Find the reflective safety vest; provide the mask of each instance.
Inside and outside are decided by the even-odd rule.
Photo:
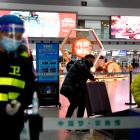
[[[20,70],[20,66],[14,66],[14,63],[12,64],[8,67],[12,68],[12,72],[11,70],[7,76],[7,73],[5,78],[4,76],[2,77],[1,75],[0,80],[0,102],[3,101],[13,100],[18,98],[20,94],[21,93],[17,91],[22,91],[25,87],[25,81],[23,80],[21,80]],[[29,56],[29,55],[28,51],[21,51],[19,55],[24,59],[24,58],[28,58]],[[8,91],[5,89],[8,89],[9,88],[8,92],[2,92],[4,91]],[[17,77],[16,79],[15,76],[12,75],[16,75]],[[21,63],[20,65],[22,65]]]
[[[31,54],[29,52],[25,51],[24,51],[20,53],[20,56],[25,57],[27,57]]]
[[[24,89],[25,85],[25,81],[13,78],[5,77],[0,77],[0,86],[12,86],[13,88],[16,87],[23,89]],[[6,101],[10,100],[17,99],[17,97],[21,94],[17,92],[9,92],[7,93],[0,93],[0,101]]]

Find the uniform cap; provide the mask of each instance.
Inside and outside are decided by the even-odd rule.
[[[24,24],[23,20],[21,20],[18,16],[12,15],[8,14],[10,15],[5,15],[1,17],[0,18],[0,31],[11,32],[12,32],[13,28],[12,30],[13,26],[11,25],[16,25],[14,26],[15,28],[14,27],[15,32],[19,32],[23,33],[24,31]]]

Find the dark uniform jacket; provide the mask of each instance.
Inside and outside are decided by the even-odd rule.
[[[94,77],[91,72],[90,69],[92,67],[89,61],[88,60],[83,58],[83,59],[75,61],[75,62],[70,68],[65,78],[60,90],[60,93],[69,99],[69,100],[76,96],[80,96],[78,95],[83,93],[81,92],[85,92],[86,84],[86,83],[88,79],[93,80],[95,80]]]
[[[18,112],[23,112],[24,108],[25,110],[31,102],[34,88],[35,81],[35,77],[33,68],[32,57],[28,52],[26,47],[24,46],[22,46],[16,51],[8,54],[5,52],[0,51],[0,113],[3,114],[4,114],[6,104],[12,100],[14,99],[18,100],[21,104],[20,111]]]

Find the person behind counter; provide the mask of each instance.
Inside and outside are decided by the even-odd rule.
[[[105,60],[104,56],[101,55],[98,61],[97,60],[96,68],[96,72],[106,71],[105,70]]]

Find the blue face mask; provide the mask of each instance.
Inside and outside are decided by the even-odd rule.
[[[20,45],[21,45],[21,41],[20,40],[16,40],[8,37],[3,37],[0,42],[4,50],[8,51],[6,52],[11,52],[17,50]]]

